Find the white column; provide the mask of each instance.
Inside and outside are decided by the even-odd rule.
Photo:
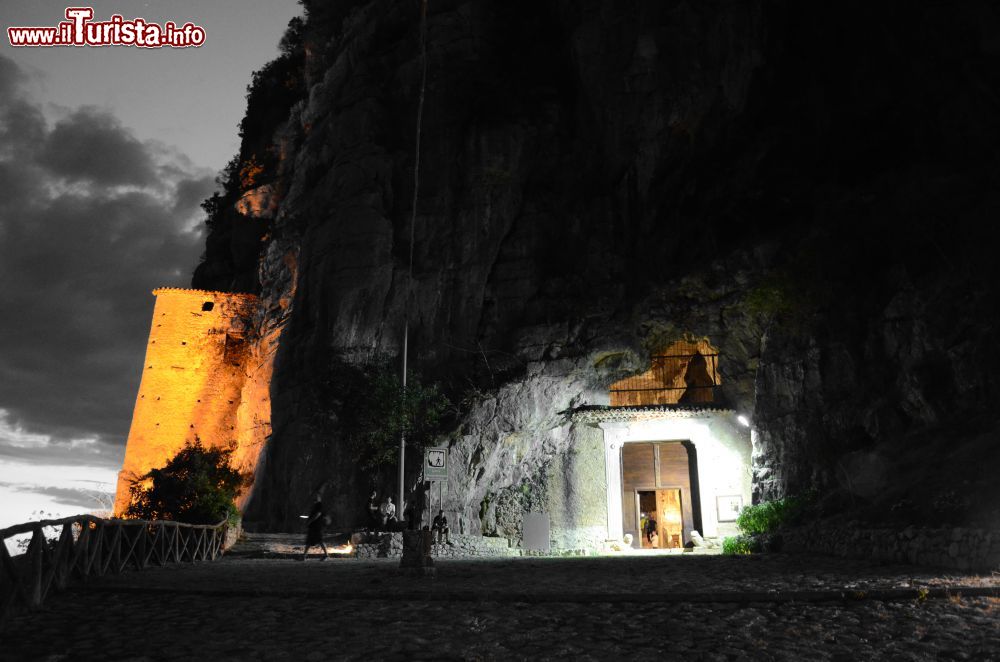
[[[621,540],[623,536],[622,505],[621,452],[623,441],[627,434],[627,428],[624,424],[607,423],[600,425],[604,430],[608,519],[608,540]]]

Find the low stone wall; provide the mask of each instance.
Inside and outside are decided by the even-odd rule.
[[[936,529],[911,527],[902,530],[885,528],[867,528],[859,524],[849,523],[844,525],[814,524],[782,532],[782,551],[822,553],[851,558],[867,558],[968,571],[987,572],[1000,568],[1000,530],[965,528],[940,528]]]
[[[452,544],[433,544],[430,556],[444,558],[499,557],[520,556],[520,550],[510,547],[509,542],[506,538],[463,535],[451,535],[449,539]],[[352,538],[357,558],[399,558],[402,554],[402,532],[397,532],[356,533]]]
[[[224,552],[230,550],[239,540],[242,534],[243,534],[242,523],[238,523],[234,526],[231,526],[226,529],[226,534],[223,548]]]

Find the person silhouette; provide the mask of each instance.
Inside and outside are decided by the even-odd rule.
[[[716,384],[708,369],[708,364],[704,356],[697,351],[688,364],[684,377],[686,389],[678,401],[682,404],[713,402],[713,388]]]
[[[377,491],[373,490],[369,498],[367,509],[369,518],[369,524],[373,530],[376,529],[380,522],[380,518],[378,498]]]
[[[437,516],[433,519],[432,530],[436,532],[437,536],[437,543],[441,544],[442,535],[446,544],[451,545],[449,537],[450,530],[448,524],[447,517],[444,515],[443,510],[439,510]]]
[[[322,548],[324,555],[320,560],[324,560],[329,557],[329,552],[323,540],[323,531],[326,520],[326,516],[321,499],[318,496],[307,519],[307,533],[302,558],[305,562],[310,547],[317,545]]]

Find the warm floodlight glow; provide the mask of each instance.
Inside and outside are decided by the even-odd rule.
[[[261,447],[270,431],[270,402],[269,391],[272,363],[268,353],[278,338],[251,338],[246,322],[256,310],[257,298],[251,295],[170,288],[160,288],[153,292],[156,298],[143,370],[116,494],[115,513],[122,514],[130,503],[130,480],[164,464],[188,442],[199,442],[207,447],[219,447],[235,442],[233,466],[246,474],[254,472]],[[242,507],[246,495],[236,504]]]
[[[737,419],[739,423],[745,427],[749,427],[750,426],[750,422],[748,418],[746,416],[742,415],[738,415]]]

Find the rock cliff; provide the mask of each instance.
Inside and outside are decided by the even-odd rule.
[[[967,520],[996,517],[999,500],[987,467],[997,467],[997,268],[984,228],[998,218],[1000,18],[991,3],[879,5],[850,1],[820,8],[780,2],[430,0],[426,25],[427,72],[416,223],[411,229],[417,101],[421,82],[420,3],[391,0],[305,1],[305,20],[292,24],[278,60],[254,77],[240,154],[227,171],[225,192],[207,204],[212,230],[193,287],[260,293],[259,323],[276,348],[271,386],[273,431],[245,517],[262,528],[285,529],[316,492],[336,502],[335,519],[342,527],[360,522],[370,484],[341,440],[343,395],[334,376],[341,366],[399,354],[409,295],[411,364],[464,405],[447,439],[461,472],[449,485],[446,503],[464,534],[511,529],[508,514],[543,498],[601,526],[599,510],[558,477],[604,470],[581,465],[579,449],[601,443],[598,430],[572,425],[565,412],[578,405],[606,403],[608,383],[646,368],[650,352],[687,334],[708,338],[721,352],[724,396],[754,421],[754,490],[758,499],[821,488],[828,512],[863,511],[876,518]],[[415,254],[412,293],[406,280],[409,251]]]

